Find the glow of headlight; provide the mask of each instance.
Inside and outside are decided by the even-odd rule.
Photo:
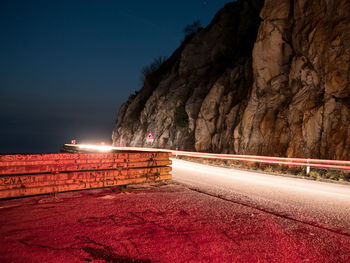
[[[112,146],[98,145],[78,145],[78,147],[82,149],[86,149],[95,150],[103,152],[108,152],[113,150],[113,147]]]

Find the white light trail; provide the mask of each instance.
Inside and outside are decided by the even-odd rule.
[[[257,163],[273,164],[282,165],[292,166],[307,167],[322,168],[335,169],[350,170],[350,161],[342,160],[313,159],[299,158],[276,157],[268,156],[247,155],[225,154],[206,153],[200,152],[179,151],[170,149],[149,148],[143,147],[117,147],[101,145],[91,145],[67,144],[67,146],[76,147],[83,149],[89,149],[103,152],[116,151],[146,151],[167,152],[171,152],[173,156],[183,156],[199,158],[216,159],[230,160]]]

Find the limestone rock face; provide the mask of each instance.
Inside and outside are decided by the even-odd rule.
[[[260,26],[256,42],[253,51],[253,67],[254,77],[253,90],[241,121],[235,129],[234,144],[236,152],[300,157],[350,159],[349,139],[350,131],[350,107],[349,103],[350,87],[350,41],[350,1],[297,1],[285,0],[277,2],[266,0],[261,15],[263,21]]]
[[[350,159],[350,2],[346,0],[329,1],[325,0],[316,1],[312,0],[241,0],[228,4],[217,14],[209,26],[186,39],[159,71],[155,81],[145,80],[144,86],[136,96],[132,96],[120,109],[112,137],[114,145],[145,146],[147,132],[151,130],[156,139],[151,147],[172,148],[212,152],[338,159]],[[179,122],[177,115],[182,110],[183,122]]]

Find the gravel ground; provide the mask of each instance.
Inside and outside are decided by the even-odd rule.
[[[333,232],[325,229],[268,213],[261,210],[192,190],[182,185],[169,183],[132,186],[125,188],[114,188],[62,193],[55,196],[40,196],[0,201],[0,262],[6,262],[350,262],[350,236]]]

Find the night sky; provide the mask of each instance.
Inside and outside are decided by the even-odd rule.
[[[0,153],[25,153],[58,152],[64,143],[69,143],[73,138],[82,143],[109,142],[119,107],[125,102],[130,94],[141,88],[141,69],[159,56],[170,56],[184,38],[183,27],[199,19],[202,26],[207,26],[217,11],[230,1],[218,0],[188,0],[166,1],[162,0],[132,1],[103,1],[91,0],[77,1],[1,0],[0,6]]]

